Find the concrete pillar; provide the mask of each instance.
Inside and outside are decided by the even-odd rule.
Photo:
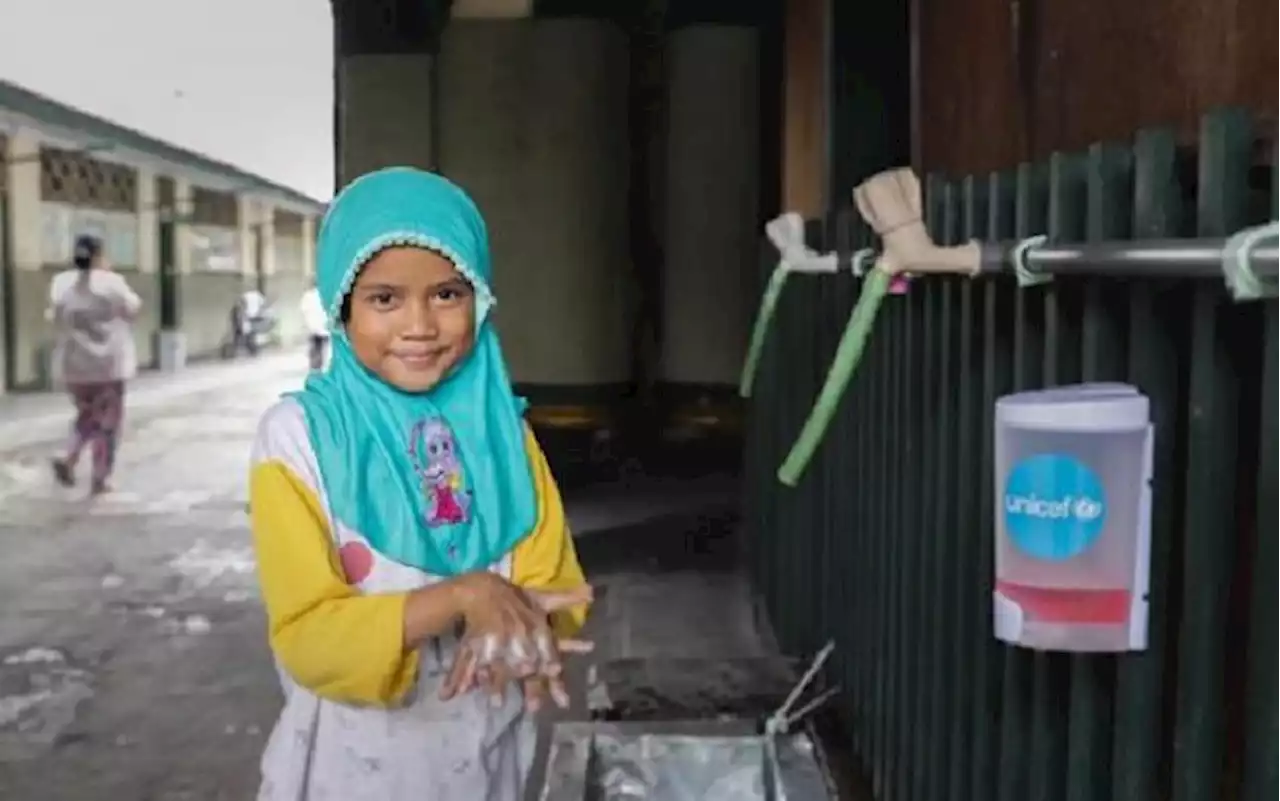
[[[259,231],[263,274],[267,282],[278,272],[274,218],[275,207],[267,201],[260,201]]]
[[[37,388],[48,385],[49,374],[50,330],[44,314],[48,306],[48,277],[42,269],[44,261],[41,191],[40,135],[34,130],[19,128],[8,134],[8,157],[6,168],[9,264],[5,282],[4,357],[4,384],[8,390]]]
[[[159,266],[158,235],[159,214],[155,172],[145,168],[138,168],[136,186],[137,262],[136,267],[140,273],[148,274],[157,272]]]
[[[159,214],[155,172],[151,169],[135,167],[136,179],[135,203],[133,208],[134,248],[133,266],[136,272],[126,278],[142,300],[142,309],[133,326],[140,368],[154,368],[161,362],[162,344],[159,333],[161,319],[160,308],[161,279],[159,275]]]
[[[238,209],[238,224],[239,260],[240,273],[247,285],[257,281],[257,227],[260,221],[260,207],[258,201],[251,196],[239,193],[236,197]]]
[[[432,3],[391,5],[369,3],[365,0],[332,0],[337,49],[334,61],[337,143],[337,187],[369,171],[393,165],[409,165],[424,169],[435,169],[435,93],[434,56],[448,11],[448,4]]]
[[[9,191],[11,162],[11,141],[8,134],[0,135],[0,396],[5,395],[9,383],[8,376],[12,334],[9,323],[12,316],[14,303],[13,290],[7,271],[11,269],[12,249],[12,227],[10,217]]]
[[[760,238],[758,121],[759,97],[759,31],[747,25],[693,24],[669,32],[667,39],[667,149],[665,243],[661,380],[679,394],[731,395],[740,373],[749,334]]]
[[[385,166],[406,165],[432,170],[435,165],[435,124],[434,57],[440,28],[445,21],[435,3],[426,4],[428,11],[418,8],[400,19],[396,7],[356,0],[335,0],[332,4],[336,34],[335,75],[337,188],[364,173]]]
[[[175,252],[177,272],[181,274],[189,274],[192,270],[192,247],[190,226],[188,222],[193,207],[192,194],[192,188],[189,182],[182,178],[174,177],[175,191],[175,205],[178,221],[175,227]]]
[[[439,171],[469,190],[486,217],[494,255],[495,318],[514,381],[535,406],[569,404],[588,407],[623,397],[632,380],[630,344],[632,280],[629,249],[628,44],[625,32],[610,20],[577,19],[453,20],[443,33],[439,62]],[[560,306],[566,313],[547,314]]]
[[[315,257],[316,219],[309,215],[304,215],[302,225],[302,270],[308,278],[314,277],[316,273]]]
[[[192,211],[192,191],[189,181],[174,176],[173,208],[162,210],[172,218],[173,260],[171,281],[178,322],[182,320],[182,303],[183,285],[192,270],[190,228],[187,220]],[[180,325],[176,328],[161,327],[157,334],[157,360],[159,369],[164,372],[174,372],[185,368],[188,356],[187,332]],[[157,231],[152,237],[158,236],[159,220],[156,221]],[[165,269],[167,265],[158,265],[160,269]]]
[[[434,133],[432,121],[434,56],[428,54],[397,54],[393,55],[355,55],[341,58],[337,66],[342,89],[339,111],[339,138],[338,165],[340,186],[360,175],[387,166],[406,165],[429,169],[435,166],[433,147]]]
[[[41,201],[41,165],[39,157],[41,141],[36,132],[19,128],[8,137],[9,153],[7,182],[9,202],[9,219],[11,236],[10,249],[14,267],[21,270],[38,271],[43,265]]]

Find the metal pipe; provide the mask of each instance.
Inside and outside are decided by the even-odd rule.
[[[1030,248],[1026,255],[1026,267],[1031,273],[1060,275],[1087,275],[1144,278],[1167,277],[1213,277],[1222,275],[1223,250],[1228,240],[1222,238],[1185,240],[1126,240],[1093,243],[1049,244]],[[1016,241],[982,244],[981,273],[1014,273],[1013,253]],[[1274,244],[1252,248],[1249,257],[1255,276],[1264,280],[1277,280],[1280,251]]]

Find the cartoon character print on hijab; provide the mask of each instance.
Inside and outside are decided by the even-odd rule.
[[[437,417],[415,423],[410,440],[409,455],[422,482],[423,491],[428,500],[427,525],[433,527],[444,525],[465,523],[469,520],[470,497],[463,485],[463,472],[453,433],[444,421]]]

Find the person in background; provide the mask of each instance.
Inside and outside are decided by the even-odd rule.
[[[232,357],[238,355],[242,346],[251,355],[257,355],[259,348],[258,334],[267,326],[267,299],[256,287],[248,287],[239,297],[232,314],[233,326]]]
[[[51,462],[56,481],[68,487],[75,484],[75,469],[81,452],[87,444],[92,454],[91,492],[95,495],[108,491],[115,462],[122,420],[126,382],[137,373],[137,358],[132,326],[142,302],[123,277],[111,270],[104,257],[101,240],[84,234],[75,241],[73,268],[60,272],[52,278],[47,316],[55,326],[54,372],[69,393],[76,410],[71,436],[65,453]]]
[[[323,370],[329,341],[329,329],[327,317],[317,286],[314,282],[300,299],[300,311],[308,336],[310,369],[317,371]]]

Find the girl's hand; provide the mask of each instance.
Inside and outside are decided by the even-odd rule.
[[[592,644],[579,640],[556,641],[547,618],[548,613],[590,602],[593,593],[589,584],[564,592],[524,591],[492,574],[484,573],[465,577],[463,612],[466,636],[455,657],[454,665],[441,688],[441,699],[447,699],[469,691],[479,683],[500,700],[507,682],[520,681],[525,684],[531,709],[536,706],[547,691],[558,704],[566,705],[568,700],[561,677],[561,652],[588,652]]]

